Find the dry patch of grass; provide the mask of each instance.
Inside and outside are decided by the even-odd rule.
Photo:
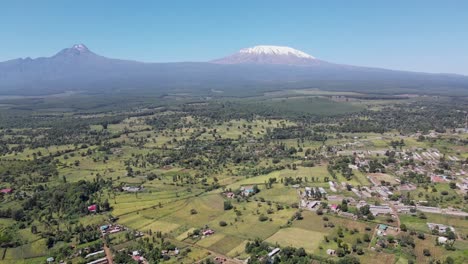
[[[229,253],[232,250],[236,248],[240,245],[244,245],[244,247],[240,252],[244,251],[245,245],[243,242],[244,240],[240,238],[233,236],[226,235],[226,236],[212,244],[209,248],[211,250],[225,255]]]
[[[220,233],[216,233],[216,234],[205,237],[198,241],[196,244],[203,247],[207,248],[219,241],[223,239],[225,236],[225,235]]]
[[[163,233],[168,233],[174,230],[180,226],[179,224],[166,222],[164,221],[154,221],[152,223],[140,228],[141,231],[145,231],[152,230],[153,232],[158,231],[162,232]]]
[[[226,254],[230,257],[235,257],[242,256],[246,255],[245,250],[246,245],[248,242],[249,241],[245,240],[242,242]]]
[[[380,183],[382,181],[389,182],[392,184],[397,184],[396,180],[395,182],[395,177],[388,174],[382,173],[370,173],[367,175],[375,181]]]
[[[303,247],[307,251],[311,253],[318,248],[321,241],[326,234],[321,232],[313,231],[306,230],[298,228],[287,228],[280,230],[272,236],[267,239],[266,241],[274,244],[278,243],[282,246],[290,246],[298,248]]]

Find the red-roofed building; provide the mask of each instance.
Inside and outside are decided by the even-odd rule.
[[[132,259],[138,262],[142,261],[145,259],[141,256],[132,256]]]
[[[201,233],[205,236],[208,236],[214,234],[215,232],[213,230],[209,229],[206,230]]]
[[[97,210],[97,205],[95,204],[88,206],[88,211],[92,212],[96,212]]]
[[[431,181],[437,183],[442,183],[447,181],[442,177],[440,176],[431,176]]]
[[[338,207],[338,205],[334,204],[333,203],[330,207],[332,211],[337,211]]]
[[[235,194],[232,192],[228,192],[224,194],[226,195],[226,197],[231,199],[235,197]]]
[[[2,189],[1,188],[0,193],[6,194],[10,194],[14,191],[13,190],[12,188],[4,188],[6,189]]]

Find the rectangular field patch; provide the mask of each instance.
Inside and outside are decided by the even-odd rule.
[[[303,247],[306,251],[311,253],[318,248],[319,245],[325,234],[320,232],[315,231],[311,231],[298,228],[285,228],[287,229],[282,229],[277,232],[272,236],[265,241],[275,244],[276,242],[282,246],[290,246],[298,248]]]

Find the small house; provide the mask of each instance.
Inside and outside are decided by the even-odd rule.
[[[330,207],[333,212],[336,212],[338,209],[338,205],[334,204],[333,203]]]
[[[439,175],[435,175],[431,176],[431,182],[438,183],[442,183],[446,181],[447,180],[443,179],[445,178]]]
[[[336,251],[332,249],[327,249],[326,253],[328,254],[326,255],[336,255]]]
[[[95,204],[88,206],[88,208],[87,208],[89,212],[96,212],[97,210],[97,205]]]
[[[446,244],[448,240],[446,237],[438,237],[437,240],[438,243],[441,244]]]
[[[241,187],[242,194],[245,196],[249,196],[255,193],[254,188],[253,186],[245,186]]]
[[[215,233],[213,230],[209,229],[206,230],[202,232],[203,236],[207,236],[211,235]]]
[[[143,187],[135,186],[126,186],[121,188],[123,189],[121,190],[128,192],[138,192],[143,189],[141,188]]]
[[[140,256],[132,256],[132,259],[138,262],[143,262],[145,260],[144,257]]]
[[[320,187],[319,188],[318,187],[319,191],[322,195],[326,195],[327,193],[324,188]]]
[[[384,224],[379,224],[378,228],[379,230],[386,231],[388,228],[388,226]]]
[[[14,191],[13,190],[12,188],[3,188],[5,189],[1,189],[0,192],[1,193],[6,194],[10,194]]]
[[[384,236],[387,234],[382,230],[377,230],[377,236]]]
[[[357,215],[354,214],[349,212],[339,212],[339,215],[343,217],[349,218],[355,220],[357,219]]]
[[[102,254],[106,251],[102,250],[101,250],[99,251],[94,252],[87,254],[84,258],[86,259],[97,255]]]
[[[369,209],[371,213],[375,216],[379,215],[389,214],[393,212],[391,208],[387,205],[376,206],[371,204]]]
[[[272,251],[268,253],[268,257],[270,258],[276,255],[276,254],[280,252],[280,248],[276,248],[272,250]]]

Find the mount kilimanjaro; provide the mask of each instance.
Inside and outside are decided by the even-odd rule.
[[[259,46],[243,49],[236,53],[226,57],[208,62],[148,63],[107,58],[94,53],[83,44],[76,44],[59,52],[51,57],[16,59],[0,63],[0,95],[36,95],[60,93],[66,91],[72,91],[90,93],[114,93],[123,92],[139,94],[151,93],[161,94],[184,92],[206,94],[213,90],[220,90],[234,96],[239,92],[248,92],[295,88],[316,88],[328,90],[353,91],[380,94],[413,93],[424,94],[443,94],[468,95],[468,77],[463,75],[418,73],[336,64],[321,60],[303,52],[289,47],[269,46]]]
[[[301,51],[289,47],[275,46],[256,46],[249,48],[245,48],[236,53],[224,58],[212,61],[213,63],[226,64],[269,64],[286,65],[309,66],[320,64],[325,62],[319,60],[312,56]]]

